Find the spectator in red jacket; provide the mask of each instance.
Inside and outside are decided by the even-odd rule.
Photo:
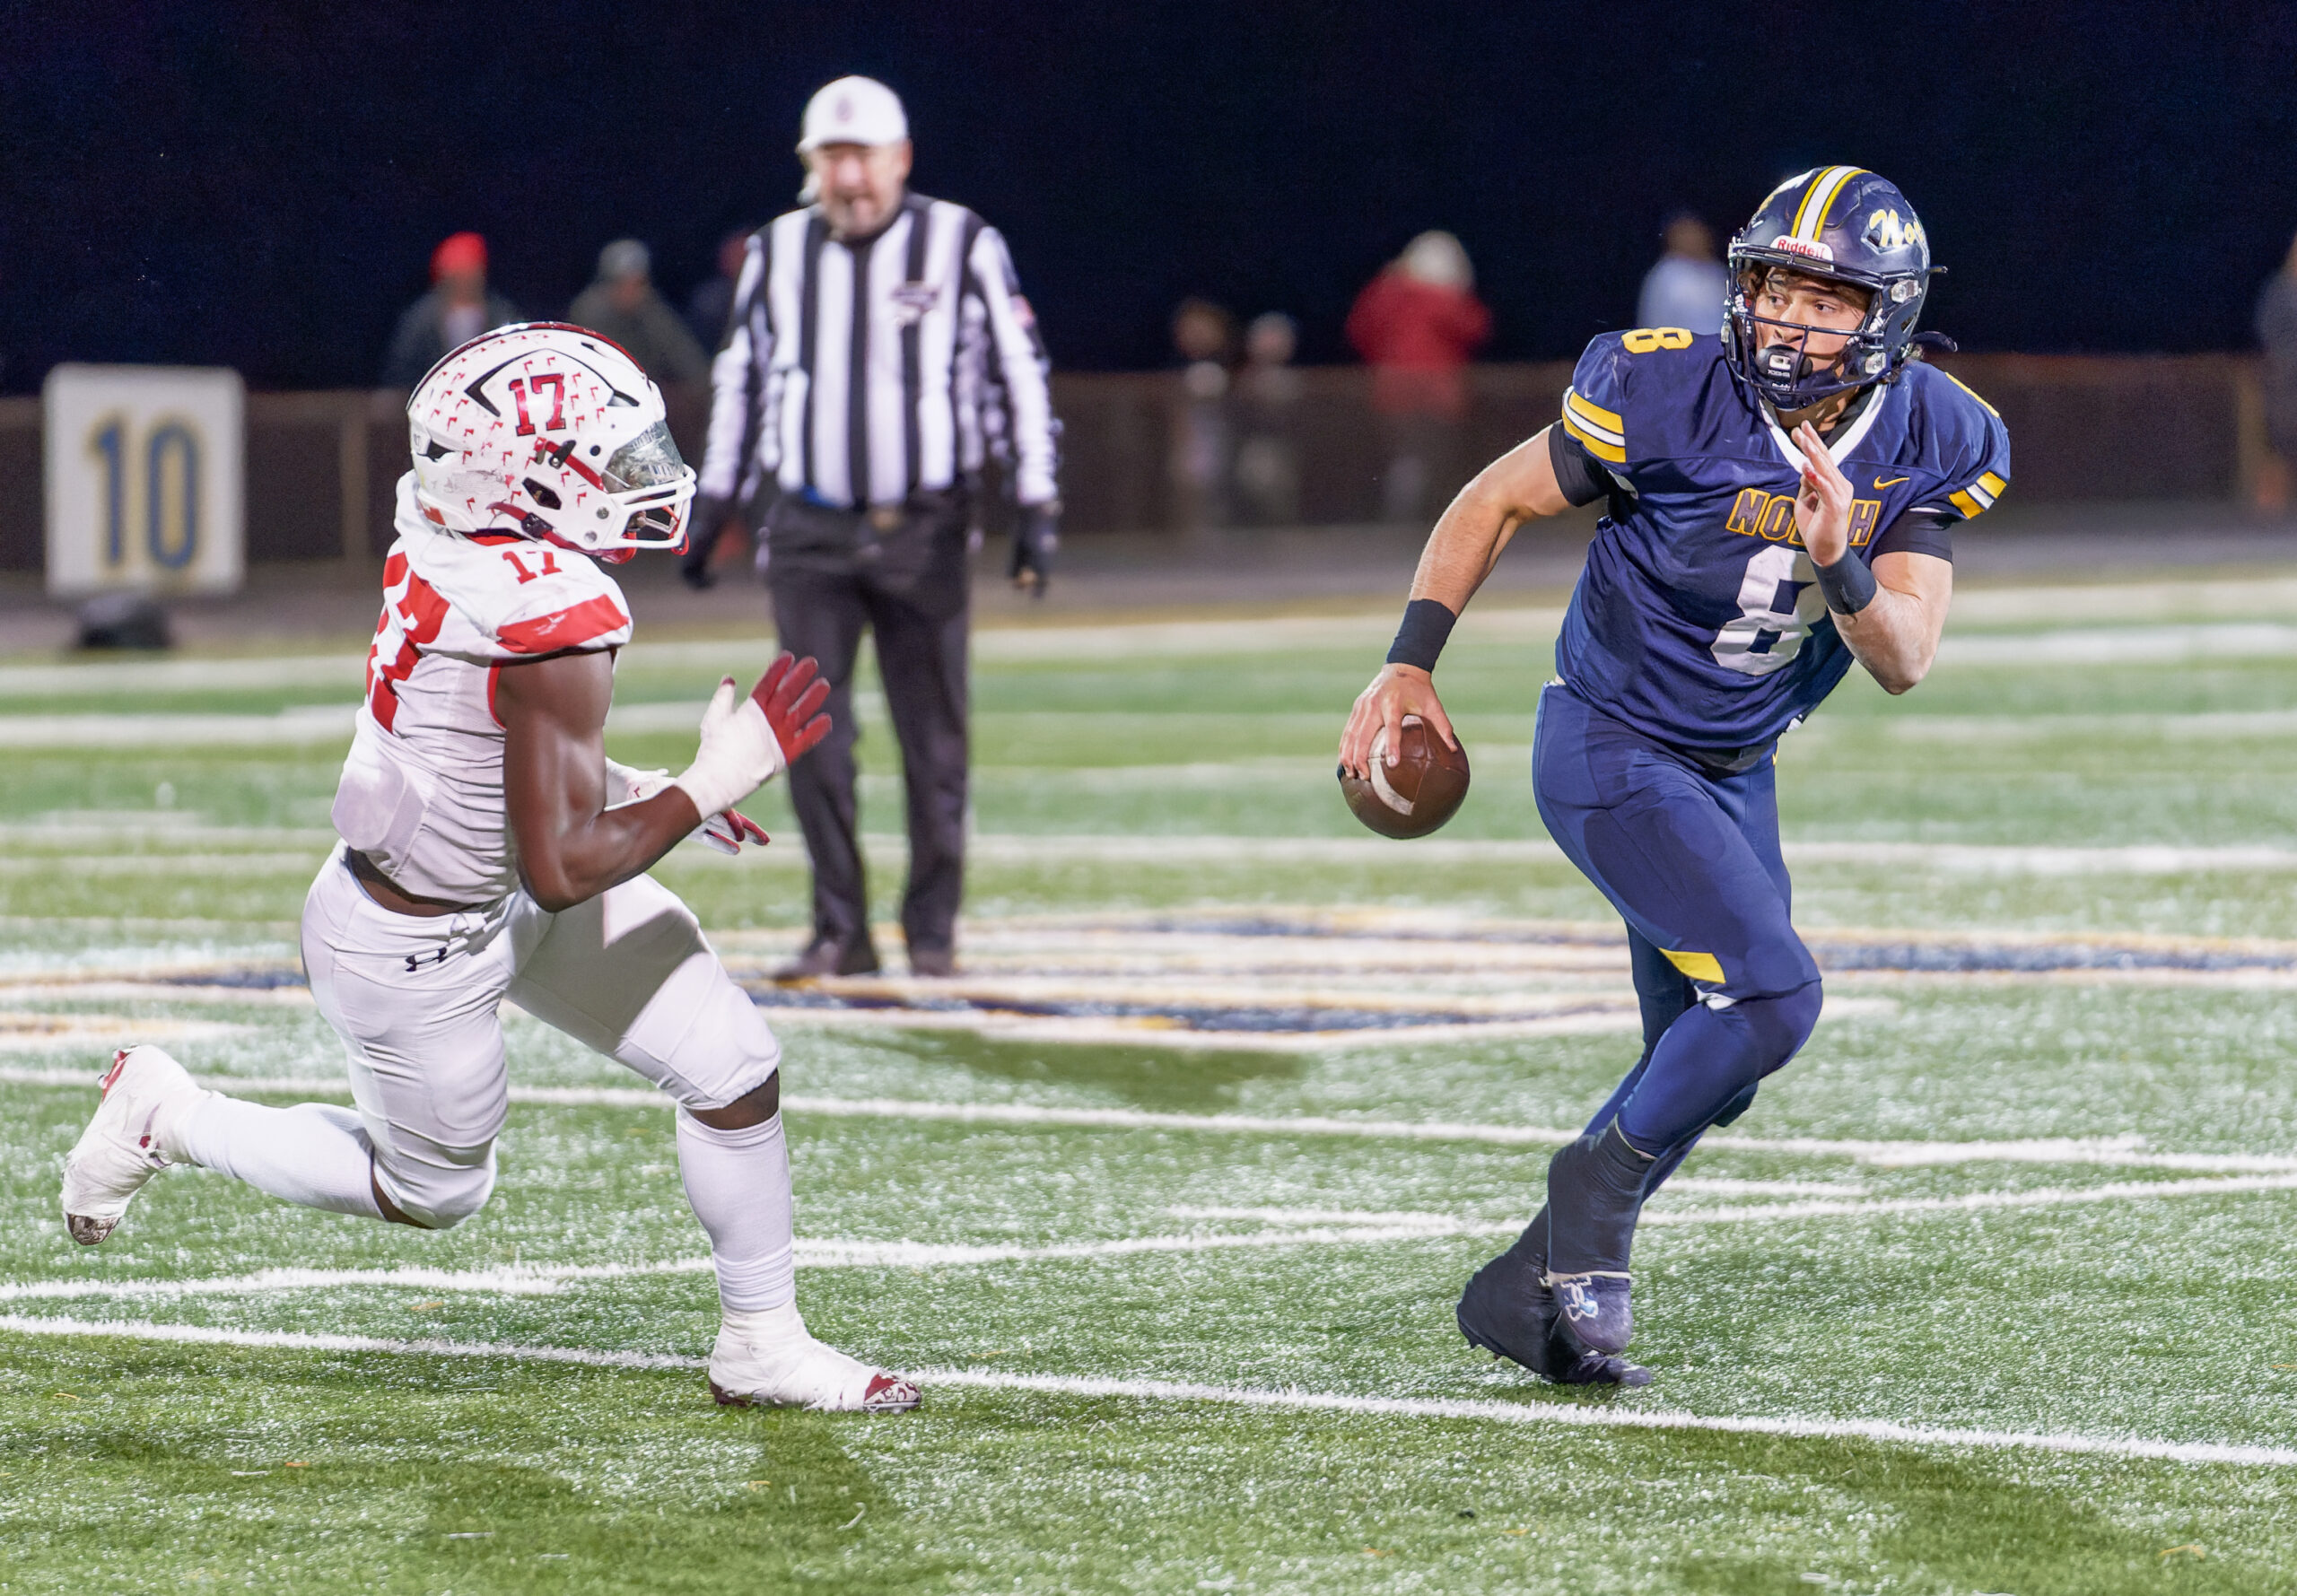
[[[380,381],[386,387],[412,390],[441,356],[483,333],[523,319],[518,307],[487,287],[487,247],[482,235],[467,231],[450,236],[436,248],[432,263],[432,289],[406,310],[395,330]]]
[[[1458,426],[1466,411],[1466,393],[1461,368],[1490,335],[1490,313],[1474,294],[1472,264],[1458,240],[1446,231],[1421,233],[1360,292],[1344,328],[1351,344],[1374,369],[1373,398],[1391,433],[1391,460],[1383,485],[1387,517],[1391,521],[1416,521],[1423,516],[1430,482],[1447,472]]]

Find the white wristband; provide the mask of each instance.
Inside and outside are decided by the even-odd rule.
[[[687,793],[703,819],[735,807],[784,769],[785,762],[778,741],[757,704],[729,681],[721,684],[704,711],[699,746],[694,763],[673,782]]]
[[[615,808],[651,798],[671,783],[670,773],[665,769],[643,770],[625,765],[609,757],[604,763],[608,780],[607,808]]]

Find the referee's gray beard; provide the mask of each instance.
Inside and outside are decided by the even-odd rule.
[[[906,188],[904,184],[897,189],[882,214],[866,227],[848,231],[841,228],[834,214],[830,215],[830,235],[842,244],[853,245],[868,240],[885,231],[901,214],[906,197]],[[822,202],[827,211],[826,202]]]

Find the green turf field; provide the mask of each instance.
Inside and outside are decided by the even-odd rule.
[[[1553,612],[1471,612],[1438,678],[1475,762],[1475,792],[1449,830],[1422,844],[1372,841],[1340,806],[1331,761],[1341,716],[1381,654],[1391,615],[986,632],[977,657],[977,833],[963,982],[926,994],[898,978],[795,999],[756,982],[783,1038],[805,1312],[825,1339],[921,1376],[927,1406],[904,1419],[718,1411],[700,1380],[716,1304],[661,1104],[617,1068],[514,1016],[512,1113],[491,1208],[436,1236],[285,1208],[200,1171],[163,1175],[101,1249],[74,1249],[56,1210],[57,1175],[113,1046],[147,1036],[248,1093],[342,1095],[340,1052],[294,977],[294,917],[319,860],[358,657],[0,667],[0,1591],[1152,1591],[2252,1592],[2297,1587],[2297,583],[2234,578],[1967,594],[1933,679],[1895,702],[1856,676],[1782,751],[1780,783],[1800,920],[1829,969],[1829,1013],[1803,1057],[1653,1205],[1638,1254],[1638,1392],[1557,1391],[1466,1349],[1450,1320],[1457,1286],[1536,1207],[1546,1156],[1635,1054],[1623,951],[1600,901],[1546,843],[1531,803],[1527,752]],[[797,945],[804,861],[778,791],[754,807],[778,841],[744,862],[685,848],[661,868],[749,981]],[[710,681],[764,663],[765,645],[677,640],[629,652],[609,743],[623,759],[682,764]],[[865,695],[865,825],[895,830],[900,785],[880,705]],[[889,911],[901,850],[878,835],[877,888]]]

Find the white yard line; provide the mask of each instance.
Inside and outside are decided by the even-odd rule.
[[[2062,625],[2069,622],[2125,621],[2149,624],[2170,620],[2272,618],[2297,612],[2297,578],[2249,578],[2166,579],[2070,584],[2010,584],[1999,586],[1958,587],[1953,596],[1952,624],[2014,625],[2023,624]]]
[[[864,1240],[799,1240],[795,1248],[798,1266],[808,1269],[926,1269],[1098,1260],[1158,1254],[1190,1254],[1516,1235],[1521,1219],[1490,1220],[1423,1212],[1365,1212],[1311,1208],[1175,1207],[1175,1216],[1270,1223],[1279,1227],[1245,1234],[1159,1234],[1052,1243],[948,1243]],[[0,1282],[0,1302],[64,1300],[154,1300],[368,1287],[518,1296],[555,1295],[571,1286],[636,1278],[708,1273],[712,1265],[707,1257],[639,1263],[507,1266],[467,1270],[420,1268],[324,1269],[288,1267],[214,1278],[80,1278]],[[1644,1223],[1663,1227],[1753,1225],[1810,1220],[2013,1210],[2184,1198],[2205,1198],[2297,1190],[2297,1173],[1970,1193],[1938,1198],[1812,1199],[1730,1208],[1654,1208],[1645,1213]]]
[[[1225,864],[1355,865],[1395,861],[1435,865],[1563,865],[1562,852],[1545,838],[1385,840],[1369,836],[1272,837],[1193,834],[983,833],[970,838],[968,853],[979,862],[1002,864],[1098,862],[1186,867]],[[2297,850],[2270,845],[2192,846],[2171,843],[2082,846],[1788,840],[1783,850],[1790,864],[1925,869],[1978,874],[2071,876],[2297,871]],[[335,841],[331,833],[303,828],[154,827],[139,835],[125,815],[118,825],[37,822],[0,824],[0,844],[64,847],[117,844],[126,830],[147,846],[156,839],[215,845],[243,842],[246,853],[173,854],[157,847],[135,853],[21,855],[5,861],[8,868],[231,874],[249,868],[311,869]],[[746,850],[738,861],[687,849],[671,856],[671,863],[711,868],[798,868],[808,861],[793,837],[769,849]],[[905,837],[870,833],[861,839],[869,854],[890,863],[906,855]],[[1168,769],[1254,771],[1250,762],[1237,766],[1134,767],[1135,777]],[[122,743],[169,742],[145,727]],[[0,716],[0,747],[13,746],[5,728],[20,723]],[[220,719],[269,721],[269,716]]]
[[[969,840],[968,853],[980,862],[1000,864],[1097,862],[1185,867],[1219,864],[1358,865],[1391,862],[1447,866],[1566,865],[1555,844],[1545,839],[1389,841],[1372,837],[1265,838],[1218,835],[1144,835],[981,833]],[[1914,868],[1969,873],[2051,876],[2151,875],[2204,872],[2278,873],[2297,870],[2297,850],[2269,846],[2198,846],[2145,844],[2102,847],[1789,840],[1783,846],[1788,863],[1891,869]],[[889,861],[905,855],[905,842],[895,835],[872,833],[863,838],[868,852]],[[775,864],[771,849],[742,857],[760,865]],[[802,851],[794,850],[778,863],[802,862]]]
[[[1060,1108],[1022,1103],[954,1103],[897,1098],[846,1099],[792,1094],[781,1100],[786,1112],[823,1117],[1256,1136],[1306,1137],[1555,1147],[1581,1134],[1572,1128],[1303,1116],[1204,1115],[1126,1109]],[[2297,1156],[2153,1152],[2135,1135],[2088,1138],[2038,1138],[1969,1141],[1763,1138],[1714,1132],[1702,1138],[1702,1149],[1845,1158],[1882,1167],[1917,1167],[1972,1162],[2242,1173],[2297,1173]],[[511,1103],[537,1106],[668,1109],[672,1100],[651,1087],[513,1086],[508,1092]],[[213,1089],[260,1095],[349,1096],[345,1078],[207,1076],[199,1083]],[[94,1090],[100,1070],[0,1067],[0,1084]]]
[[[1921,742],[1942,741],[1960,743],[1980,739],[2024,744],[2052,736],[2125,738],[2145,736],[2188,741],[2217,741],[2231,737],[2279,737],[2297,735],[2297,711],[2207,711],[2192,713],[1935,715],[1917,711],[1865,720],[1840,718],[1812,723],[1802,731],[1843,732],[1855,728],[1878,729],[1897,739]]]
[[[1583,1405],[1565,1400],[1443,1400],[1231,1387],[1192,1382],[1040,1375],[966,1369],[920,1371],[915,1377],[927,1388],[956,1387],[1165,1402],[1201,1402],[1270,1409],[1434,1420],[1661,1430],[1699,1430],[1815,1440],[1865,1440],[1916,1446],[2031,1450],[2199,1463],[2284,1468],[2297,1465],[2297,1449],[2225,1443],[2164,1441],[2140,1437],[1928,1426],[1875,1420],[1705,1415],[1674,1409]]]
[[[1643,1224],[1665,1226],[1765,1223],[1830,1217],[1958,1213],[2065,1207],[2119,1201],[2231,1195],[2297,1190],[2297,1173],[2176,1181],[2114,1182],[2089,1188],[2047,1188],[2019,1191],[1976,1192],[1937,1198],[1812,1199],[1749,1207],[1679,1209],[1657,1206],[1644,1212]]]
[[[110,1280],[93,1278],[0,1283],[0,1302],[42,1300],[139,1300],[365,1287],[485,1294],[511,1296],[555,1295],[577,1283],[649,1276],[709,1272],[712,1261],[707,1257],[653,1263],[500,1267],[467,1271],[419,1267],[331,1269],[280,1267],[229,1278]]]
[[[357,652],[223,658],[189,658],[0,666],[0,698],[48,698],[275,689],[283,684],[342,686],[354,695],[363,682],[367,655]]]
[[[860,1240],[797,1241],[796,1256],[799,1267],[809,1269],[927,1269],[1332,1245],[1354,1245],[1447,1236],[1515,1234],[1521,1225],[1464,1221],[1439,1216],[1415,1216],[1411,1223],[1302,1226],[1238,1234],[1165,1234],[1055,1243],[947,1243]],[[415,1268],[342,1269],[277,1269],[211,1278],[79,1279],[0,1282],[0,1302],[76,1299],[131,1300],[252,1295],[354,1287],[378,1287],[520,1296],[555,1295],[573,1285],[624,1278],[710,1272],[712,1260],[703,1257],[649,1263],[512,1266],[471,1270]]]
[[[2161,875],[2208,872],[2281,873],[2297,869],[2297,850],[2269,846],[2188,846],[2170,844],[2138,844],[2100,847],[1889,842],[1789,842],[1782,849],[1789,862],[1798,865],[1900,867],[1966,873],[2054,876]]]
[[[1450,1216],[1423,1211],[1383,1211],[1288,1207],[1230,1207],[1181,1204],[1168,1206],[1165,1211],[1175,1217],[1262,1223],[1275,1225],[1310,1226],[1325,1225],[1385,1225],[1419,1233],[1441,1232],[1460,1223]]]
[[[191,713],[188,714],[126,713],[0,715],[0,748],[138,749],[152,746],[289,746],[347,742],[352,731],[356,705],[298,706],[269,714]]]
[[[61,873],[82,877],[149,877],[211,876],[230,880],[252,875],[309,876],[328,857],[328,848],[315,846],[293,852],[176,853],[164,851],[96,854],[52,854],[25,853],[0,856],[0,875],[21,876]]]
[[[2297,656],[2297,627],[2269,622],[2231,622],[2084,628],[2019,634],[1948,633],[1942,641],[1936,658],[1941,666],[2076,665],[2103,666],[2183,663],[2198,660],[2275,658]]]
[[[2041,1451],[2059,1453],[2269,1468],[2297,1467],[2297,1449],[2220,1442],[2178,1442],[2135,1436],[1917,1426],[1878,1420],[1696,1414],[1678,1409],[1531,1398],[1517,1401],[1390,1398],[1166,1381],[1031,1374],[1004,1371],[922,1369],[914,1375],[928,1391],[965,1389],[1167,1403],[1199,1403],[1268,1410],[1455,1422],[1759,1435],[1801,1440],[1863,1440],[1911,1446]],[[396,1339],[326,1333],[254,1330],[0,1314],[0,1331],[31,1336],[118,1339],[165,1344],[537,1362],[637,1371],[700,1371],[704,1360],[668,1355],[528,1345]]]
[[[1169,1024],[1157,1016],[1100,1017],[1028,1015],[994,1009],[964,1010],[798,1008],[760,1004],[760,1011],[777,1026],[792,1027],[961,1031],[990,1037],[1078,1045],[1127,1046],[1199,1051],[1297,1053],[1528,1038],[1638,1033],[1641,1020],[1627,1007],[1549,1017],[1368,1027],[1336,1027],[1319,1031],[1196,1029]]]
[[[1576,1128],[1344,1119],[1319,1116],[1200,1115],[1125,1109],[1064,1109],[1011,1103],[958,1104],[902,1099],[846,1099],[793,1095],[782,1100],[790,1112],[830,1116],[1279,1136],[1322,1136],[1422,1141],[1475,1142],[1515,1146],[1558,1146],[1580,1135]],[[1885,1166],[1995,1162],[2256,1173],[2297,1172],[2297,1156],[2144,1152],[2135,1137],[2098,1139],[2048,1138],[1969,1142],[1849,1140],[1808,1138],[1767,1138],[1718,1132],[1703,1138],[1702,1148],[1839,1157]]]

